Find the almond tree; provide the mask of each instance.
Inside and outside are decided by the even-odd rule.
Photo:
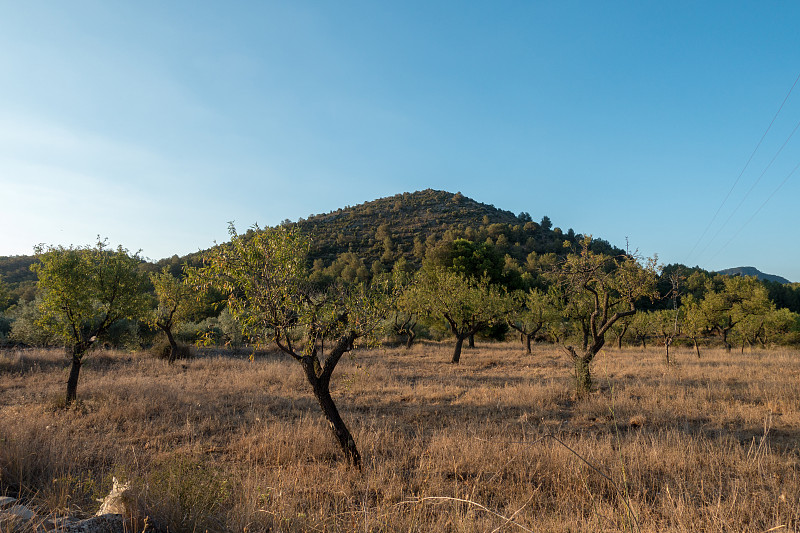
[[[459,363],[464,340],[499,320],[504,316],[507,303],[503,289],[490,283],[486,275],[478,279],[444,268],[434,266],[429,264],[418,272],[414,282],[409,289],[408,297],[412,300],[418,312],[426,316],[444,318],[456,338],[451,364]]]
[[[683,333],[693,341],[697,358],[701,358],[698,339],[710,330],[710,325],[702,306],[702,301],[699,301],[691,294],[684,297],[681,307],[683,319]]]
[[[509,295],[509,301],[506,319],[509,326],[521,334],[526,344],[526,354],[532,354],[531,343],[533,338],[549,323],[554,319],[555,306],[554,302],[555,298],[551,292],[546,293],[536,288],[526,291],[516,291]]]
[[[682,308],[677,309],[666,309],[651,312],[647,314],[653,333],[660,338],[665,349],[665,361],[668,366],[670,363],[669,350],[671,345],[674,340],[681,332],[681,326],[683,322]]]
[[[91,346],[109,332],[110,328],[123,319],[139,319],[145,316],[148,304],[148,297],[146,293],[146,277],[139,268],[142,261],[137,254],[131,255],[121,246],[114,250],[107,248],[104,240],[93,247],[36,246],[35,251],[38,262],[30,266],[38,275],[39,311],[37,323],[44,331],[68,345],[72,364],[67,384],[66,405],[70,405],[76,398],[78,378],[84,355]]]
[[[416,327],[418,323],[419,315],[416,304],[413,299],[413,291],[407,290],[412,283],[414,278],[409,266],[404,258],[400,258],[395,264],[391,276],[392,285],[399,294],[392,311],[393,315],[393,321],[391,325],[392,332],[397,335],[406,335],[406,341],[405,345],[406,349],[410,349],[416,336]]]
[[[622,318],[636,314],[636,302],[644,297],[655,298],[656,272],[655,257],[642,265],[634,256],[626,255],[616,257],[594,253],[590,249],[591,240],[588,236],[582,241],[580,252],[569,254],[561,264],[557,275],[567,300],[575,299],[588,300],[591,313],[588,317],[588,343],[579,351],[572,346],[565,347],[573,360],[576,382],[576,391],[580,397],[589,392],[592,384],[590,370],[590,363],[605,344],[605,335],[613,324]]]
[[[771,304],[765,287],[755,277],[727,276],[718,276],[714,279],[708,281],[706,293],[700,305],[710,330],[715,331],[720,335],[727,352],[731,352],[731,345],[728,338],[730,333],[744,319],[753,315],[763,315],[769,312]],[[721,277],[722,287],[718,286]],[[753,322],[748,318],[747,322]]]
[[[334,370],[344,354],[353,350],[357,343],[374,341],[373,333],[377,330],[389,307],[388,294],[376,287],[368,288],[362,284],[347,286],[335,285],[322,289],[309,282],[306,264],[310,241],[295,228],[285,226],[261,229],[256,226],[248,234],[238,235],[232,223],[228,229],[232,240],[207,252],[200,268],[187,270],[190,285],[200,289],[216,288],[226,295],[228,308],[250,338],[273,343],[300,364],[316,398],[347,461],[360,468],[361,457],[350,432],[340,415],[329,390]],[[324,339],[330,339],[333,343],[326,355],[324,348]]]
[[[157,305],[150,315],[150,323],[162,330],[167,337],[170,347],[169,364],[174,362],[178,352],[178,346],[173,334],[174,328],[188,319],[189,315],[197,309],[198,303],[194,289],[173,276],[170,272],[168,267],[164,267],[160,273],[150,273],[150,279],[155,289],[157,300]]]
[[[643,351],[647,349],[647,339],[651,332],[652,328],[649,319],[645,313],[636,313],[635,315],[627,317],[629,324],[628,328],[634,341],[638,341],[641,342],[642,348]]]

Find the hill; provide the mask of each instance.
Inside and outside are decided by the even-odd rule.
[[[785,278],[775,275],[763,273],[754,267],[749,266],[730,268],[718,271],[718,273],[722,274],[736,276],[734,275],[749,276],[753,276],[760,280],[776,282],[782,284],[789,284],[791,282]]]
[[[429,189],[411,193],[404,193],[319,215],[312,215],[295,223],[313,238],[311,258],[328,264],[344,253],[354,253],[368,265],[375,262],[390,263],[400,256],[415,264],[423,257],[426,249],[439,241],[462,237],[478,243],[489,240],[503,252],[523,262],[529,253],[563,253],[563,241],[574,241],[581,236],[570,229],[566,232],[554,226],[546,215],[537,223],[526,213],[515,214],[474,200],[457,193]],[[599,238],[595,245],[598,252],[623,253]]]
[[[309,264],[317,271],[337,277],[345,267],[357,271],[362,279],[377,271],[390,269],[400,257],[417,266],[428,250],[442,241],[464,238],[476,242],[490,242],[500,252],[523,264],[530,254],[565,253],[564,241],[576,242],[583,237],[570,229],[565,232],[554,226],[546,215],[536,223],[528,213],[515,214],[455,193],[427,189],[422,191],[404,193],[338,209],[325,214],[310,215],[295,222],[285,220],[284,224],[296,225],[313,238]],[[29,268],[35,256],[0,257],[0,275],[11,291],[15,301],[26,293],[32,299],[36,276]],[[176,255],[142,266],[147,270],[168,266],[174,275],[180,275],[182,263],[199,264],[202,251],[180,257]],[[621,254],[622,250],[601,239],[594,239],[593,249],[598,252]]]

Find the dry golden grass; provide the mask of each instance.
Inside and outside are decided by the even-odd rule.
[[[539,345],[530,357],[516,344],[480,345],[464,352],[461,365],[448,365],[452,344],[424,343],[410,349],[388,348],[357,352],[339,364],[331,391],[365,458],[362,473],[345,467],[298,364],[276,353],[258,354],[252,363],[243,355],[210,352],[172,366],[139,353],[103,352],[90,354],[82,371],[76,408],[60,409],[68,370],[62,351],[0,352],[0,492],[20,497],[48,513],[92,514],[114,475],[133,481],[142,519],[170,531],[573,531],[800,531],[800,352],[782,349],[741,354],[707,350],[699,361],[691,351],[673,350],[676,363],[667,367],[659,350],[606,350],[592,364],[597,391],[581,401],[573,397],[569,362],[559,348]]]

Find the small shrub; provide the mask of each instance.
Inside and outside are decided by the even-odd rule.
[[[159,525],[173,532],[222,531],[226,528],[222,522],[223,510],[230,497],[229,482],[213,467],[184,456],[176,456],[156,465],[146,478],[143,491],[140,495],[140,501],[147,514],[153,518]]]
[[[171,357],[172,348],[166,336],[161,335],[157,337],[153,345],[150,350],[150,352],[155,358],[167,360]],[[177,352],[175,356],[175,360],[182,359],[189,359],[194,358],[195,354],[191,347],[181,342],[177,342]]]

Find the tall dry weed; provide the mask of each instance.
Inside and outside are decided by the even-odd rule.
[[[450,345],[427,342],[412,347],[364,350],[339,364],[331,389],[362,453],[365,467],[362,473],[346,468],[297,365],[272,352],[258,353],[251,363],[246,354],[201,351],[197,358],[170,365],[142,354],[111,352],[88,357],[77,407],[60,410],[54,400],[62,393],[67,370],[60,352],[5,353],[0,360],[0,493],[17,496],[47,512],[68,512],[80,516],[94,513],[113,476],[128,478],[138,492],[142,517],[164,530],[306,531],[800,531],[800,357],[797,351],[782,350],[735,354],[707,349],[699,361],[690,350],[675,349],[674,365],[664,365],[661,350],[607,350],[594,362],[597,390],[584,400],[573,398],[570,363],[556,347],[536,345],[530,357],[519,344],[482,344],[464,353],[461,365],[449,365]]]

